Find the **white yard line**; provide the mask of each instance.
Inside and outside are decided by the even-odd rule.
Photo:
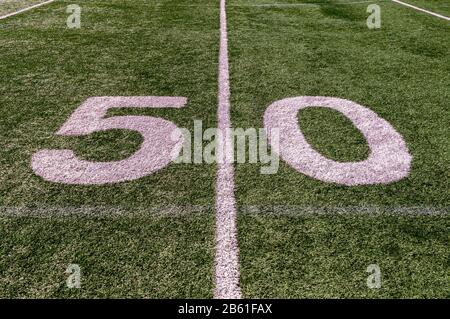
[[[17,15],[19,14],[33,9],[39,7],[53,2],[57,0],[50,0],[42,3],[37,4],[23,9],[11,13],[1,16],[0,15],[0,20],[13,16]]]
[[[145,207],[137,207],[96,205],[64,206],[41,205],[32,207],[24,206],[0,206],[0,217],[15,218],[28,217],[45,219],[50,218],[99,218],[109,219],[126,218],[130,219],[135,218],[148,218],[171,217],[175,218],[196,215],[206,215],[211,213],[216,207],[208,205],[164,205]],[[437,217],[450,217],[450,207],[444,206],[379,206],[375,205],[361,206],[313,206],[291,205],[242,205],[239,212],[241,215],[258,216],[278,216],[301,217],[334,216],[365,216],[370,217],[385,216],[410,217],[414,218],[422,216]]]
[[[384,217],[389,216],[406,218],[408,217],[415,218],[423,216],[430,217],[446,217],[450,216],[450,207],[442,206],[379,206],[375,205],[359,206],[311,206],[289,205],[244,205],[240,207],[240,214],[258,217],[265,216],[270,216],[274,217],[278,216],[301,217],[337,216],[354,216],[377,217]]]
[[[444,19],[448,21],[450,21],[450,18],[436,13],[431,11],[426,10],[415,6],[398,0],[392,0],[393,2],[409,7],[418,11],[420,11],[434,16],[439,18]]]
[[[213,211],[213,207],[206,205],[164,205],[144,207],[137,207],[96,205],[65,206],[42,205],[33,207],[21,206],[0,206],[0,217],[5,217],[16,218],[26,217],[46,219],[47,218],[97,218],[112,219],[125,218],[129,219],[138,218],[150,218],[171,217],[173,218],[209,214]]]
[[[239,283],[240,276],[239,267],[239,253],[237,237],[236,210],[236,206],[234,194],[234,167],[232,163],[226,159],[218,162],[218,169],[216,177],[216,196],[215,200],[216,216],[216,229],[215,242],[216,246],[215,263],[215,286],[214,297],[218,299],[234,299],[241,298],[241,293]],[[220,0],[220,35],[218,89],[218,127],[221,132],[225,133],[226,130],[231,127],[230,112],[230,91],[229,74],[228,51],[227,29],[226,12],[226,0]],[[223,158],[229,158],[231,150],[221,143],[221,147]]]

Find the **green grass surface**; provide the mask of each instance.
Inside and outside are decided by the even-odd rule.
[[[41,3],[45,2],[47,0],[1,0],[0,3],[0,15],[5,15],[10,13],[15,12],[28,7]]]
[[[419,218],[384,216],[356,216],[352,215],[316,217],[278,216],[250,216],[242,215],[239,220],[239,226],[242,271],[241,276],[245,296],[263,298],[450,298],[448,283],[450,277],[448,257],[448,230],[450,226],[449,219],[429,217]],[[369,274],[366,270],[369,264],[378,264],[381,272],[381,289],[368,289],[366,281]]]
[[[213,269],[211,263],[214,253],[213,212],[207,214],[193,214],[189,216],[122,218],[31,218],[0,218],[0,235],[3,239],[1,244],[0,269],[0,298],[69,298],[125,298],[208,298],[212,297]],[[77,263],[81,268],[81,289],[68,289],[66,285],[68,275],[64,273],[70,263]]]
[[[404,2],[409,4],[414,5],[420,8],[427,10],[446,16],[446,17],[450,17],[450,2],[445,0],[406,0],[402,2]]]
[[[215,165],[173,164],[152,175],[130,182],[100,186],[74,186],[46,182],[34,174],[29,164],[33,153],[42,148],[70,148],[81,158],[99,161],[119,160],[133,153],[143,140],[138,133],[114,129],[81,137],[60,137],[53,135],[81,103],[91,96],[163,95],[188,97],[188,105],[183,109],[113,110],[107,115],[147,115],[161,117],[192,130],[193,120],[202,120],[204,128],[217,126],[217,68],[219,41],[219,10],[218,1],[147,1],[139,0],[77,1],[82,8],[82,29],[67,29],[65,8],[73,2],[64,0],[0,21],[0,237],[0,297],[105,297],[188,298],[212,297],[214,286],[214,189]],[[261,175],[259,164],[236,164],[236,197],[239,207],[238,219],[242,290],[245,297],[362,297],[366,298],[449,297],[449,174],[450,144],[448,139],[450,66],[447,22],[386,1],[378,1],[382,9],[382,30],[370,30],[366,27],[367,3],[350,5],[348,1],[308,1],[309,5],[289,7],[254,6],[276,2],[271,0],[227,0],[232,119],[233,127],[260,128],[266,106],[281,98],[304,95],[332,96],[349,99],[369,108],[391,123],[404,137],[413,158],[411,176],[391,185],[347,187],[324,183],[300,174],[281,161],[277,175]],[[327,108],[301,110],[298,121],[309,143],[327,157],[341,161],[364,160],[369,151],[362,136],[345,117]],[[301,207],[337,207],[369,207],[385,210],[388,214],[360,215],[350,212],[333,215],[304,215]],[[246,206],[292,205],[298,208],[289,214],[245,214]],[[73,262],[82,268],[82,290],[67,290],[65,268]],[[382,288],[374,291],[366,287],[367,265],[377,263],[382,271]],[[390,207],[434,208],[442,214],[431,216],[389,214]],[[181,207],[196,205],[210,208],[183,213]],[[17,216],[5,213],[8,209],[36,213]],[[168,206],[175,207],[171,215],[160,213]],[[122,215],[113,215],[118,206]],[[77,217],[72,211],[86,212]],[[282,3],[303,3],[289,0]]]
[[[447,168],[449,164],[448,115],[446,111],[449,98],[448,84],[450,83],[447,33],[450,27],[443,21],[425,16],[417,16],[413,20],[404,14],[404,9],[393,4],[383,4],[385,11],[383,28],[374,32],[365,26],[366,11],[364,5],[311,8],[229,8],[229,25],[233,122],[236,127],[262,127],[264,110],[273,102],[286,97],[309,95],[331,96],[348,99],[370,108],[393,125],[404,137],[414,159],[410,177],[397,183],[377,186],[345,187],[315,180],[298,173],[282,162],[278,173],[273,175],[260,175],[258,165],[238,165],[238,201],[245,204],[356,205],[423,205],[446,206],[449,202],[447,191],[449,176]],[[349,122],[345,123],[336,111],[311,109],[307,119],[299,121],[308,140],[320,151],[329,145],[327,130],[340,133],[334,137],[334,148],[345,149],[349,152],[356,149],[355,157],[365,154],[365,141],[356,134]],[[292,191],[298,189],[300,184],[302,189],[293,196]],[[355,149],[348,150],[348,145],[357,144]],[[328,113],[324,121],[324,113]]]
[[[300,207],[345,206],[425,206],[448,207],[449,159],[448,125],[449,75],[448,38],[449,26],[446,22],[391,3],[380,2],[382,10],[382,30],[370,30],[365,26],[367,4],[341,5],[323,4],[316,6],[292,7],[230,7],[228,11],[230,48],[233,124],[238,127],[262,127],[263,112],[272,102],[287,97],[310,95],[330,96],[349,99],[368,107],[390,122],[405,138],[413,158],[412,172],[407,179],[388,185],[348,187],[319,181],[299,173],[282,162],[278,174],[261,176],[258,165],[242,164],[237,167],[237,201],[242,206],[296,205]],[[243,293],[247,297],[448,297],[448,286],[444,281],[449,278],[448,252],[448,217],[399,217],[375,216],[365,217],[348,214],[343,216],[303,217],[299,208],[299,216],[265,215],[258,217],[242,215],[239,221]],[[360,133],[338,112],[325,109],[311,109],[299,112],[299,123],[308,141],[325,156],[340,161],[362,160],[367,156],[368,148]],[[366,266],[378,262],[386,279],[382,289],[373,291],[366,287]],[[245,2],[231,1],[231,6]]]
[[[41,8],[1,21],[0,42],[0,108],[2,116],[0,120],[0,206],[73,207],[88,205],[127,206],[131,215],[135,210],[167,205],[213,205],[215,166],[173,164],[153,175],[132,182],[101,186],[75,186],[49,183],[34,174],[30,166],[31,154],[42,148],[68,148],[84,159],[99,160],[118,160],[134,152],[142,140],[138,133],[114,130],[83,137],[58,137],[54,134],[76,108],[90,96],[166,95],[189,97],[184,109],[115,110],[107,115],[128,114],[159,116],[172,121],[180,127],[192,129],[193,119],[202,119],[205,126],[215,127],[217,94],[218,8],[205,8],[200,16],[187,6],[172,7],[168,1],[157,6],[148,1],[79,1],[82,11],[82,29],[66,29],[66,7],[71,1],[59,1]],[[86,266],[85,288],[79,296],[212,297],[213,253],[210,249],[214,242],[214,212],[210,211],[200,218],[179,216],[174,219],[154,220],[150,215],[144,220],[57,220],[21,218],[17,220],[2,217],[0,229],[6,240],[0,243],[1,259],[1,296],[53,297],[70,295],[63,288],[64,264],[80,262]],[[17,255],[20,250],[26,250],[25,257]]]

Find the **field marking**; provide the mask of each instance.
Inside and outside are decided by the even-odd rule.
[[[42,3],[37,4],[23,9],[17,10],[19,11],[14,12],[1,16],[0,15],[0,20],[13,16],[17,15],[19,14],[33,9],[39,7],[53,2],[57,0],[49,0]]]
[[[44,205],[40,206],[0,206],[0,218],[30,218],[49,219],[58,218],[62,219],[71,218],[92,218],[113,219],[125,218],[130,219],[151,218],[183,218],[201,215],[209,216],[215,209],[215,205],[160,205],[140,207],[133,206],[91,205],[70,206],[56,205]],[[293,217],[350,216],[382,217],[387,216],[411,218],[426,216],[431,217],[450,217],[450,207],[444,206],[388,206],[366,205],[344,206],[280,205],[241,205],[239,209],[239,215],[243,216],[264,217],[273,217],[280,216]]]
[[[436,13],[431,11],[426,10],[410,4],[397,0],[392,0],[393,2],[409,7],[418,11],[419,11],[435,16],[445,20],[450,21],[450,18]]]
[[[196,215],[210,215],[214,208],[212,205],[160,205],[140,207],[133,206],[91,205],[70,206],[56,205],[44,205],[42,206],[0,206],[0,217],[5,218],[33,218],[46,219],[59,218],[63,219],[68,218],[90,218],[115,219],[124,218],[128,219],[141,218],[161,218],[168,217],[172,218],[181,217],[190,217]]]
[[[100,185],[135,180],[149,175],[156,172],[170,164],[178,155],[181,150],[183,141],[182,135],[175,123],[158,117],[144,116],[123,116],[105,117],[109,109],[114,108],[183,108],[187,102],[187,98],[183,97],[159,96],[106,96],[102,97],[90,97],[74,111],[70,117],[58,131],[55,135],[64,136],[81,136],[112,129],[119,129],[135,131],[141,134],[143,140],[139,148],[130,156],[122,160],[102,162],[91,161],[80,159],[71,149],[42,149],[33,155],[31,164],[33,171],[47,181],[69,184],[86,185]]]
[[[234,194],[234,168],[233,164],[226,160],[218,161],[218,168],[216,178],[216,196],[215,200],[216,216],[216,223],[215,243],[216,247],[215,258],[215,283],[214,298],[219,299],[236,299],[241,298],[241,292],[239,284],[240,277],[239,264],[239,251],[237,237],[236,206]],[[218,82],[218,129],[223,132],[227,129],[231,127],[230,110],[230,92],[229,73],[228,50],[226,7],[226,0],[220,0],[220,38],[219,59]],[[225,157],[229,156],[230,150],[224,145],[228,143],[220,143],[220,149]]]
[[[450,216],[450,207],[442,206],[388,206],[366,205],[344,206],[313,206],[291,205],[246,205],[241,207],[239,212],[241,216],[268,217],[284,216],[289,217],[309,217],[332,216],[349,216],[382,217],[386,216],[397,217],[410,217],[412,218],[425,216],[430,217],[446,217]]]
[[[279,138],[276,142],[278,153],[285,162],[299,172],[316,179],[326,182],[342,184],[347,186],[381,184],[386,184],[403,179],[409,175],[412,158],[402,136],[387,122],[370,109],[352,101],[333,97],[309,96],[299,96],[276,101],[267,107],[264,116],[264,125],[271,144],[271,130],[279,130]],[[314,107],[320,107],[332,109],[339,112],[352,122],[364,137],[370,150],[369,154],[365,160],[355,162],[351,161],[347,162],[335,161],[325,157],[312,147],[305,138],[298,123],[299,110]]]

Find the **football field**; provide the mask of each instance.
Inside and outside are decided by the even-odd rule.
[[[450,131],[450,0],[363,1],[291,0],[55,0],[0,0],[0,298],[450,298]],[[221,161],[219,155],[239,155],[239,146],[222,147],[219,135],[207,135],[211,129],[243,129],[244,153],[241,160]],[[370,27],[370,16],[374,11],[378,26]],[[257,147],[251,148],[252,132],[256,131]],[[77,287],[69,285],[74,273],[79,280]],[[216,157],[207,156],[213,144]]]

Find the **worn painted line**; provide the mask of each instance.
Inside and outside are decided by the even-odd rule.
[[[5,19],[9,17],[14,16],[19,14],[33,9],[44,5],[49,4],[57,0],[50,0],[42,3],[37,4],[23,9],[11,13],[1,16],[0,15],[0,20]]]
[[[216,197],[215,201],[216,215],[216,231],[215,242],[216,246],[215,263],[215,286],[214,297],[218,299],[234,299],[241,298],[241,294],[239,282],[240,277],[239,266],[239,251],[237,237],[236,210],[236,206],[234,194],[234,165],[229,161],[225,159],[218,161],[218,169],[216,177]],[[228,50],[227,28],[226,13],[226,0],[220,0],[220,38],[219,59],[218,82],[218,127],[221,132],[224,132],[231,127],[230,112],[230,92],[229,73]],[[228,158],[230,150],[222,141],[220,148],[224,157]]]
[[[450,21],[450,18],[436,13],[428,10],[426,10],[410,4],[397,0],[391,0],[394,2],[400,4],[404,6],[409,7],[418,11],[420,11],[434,16],[445,20]]]

